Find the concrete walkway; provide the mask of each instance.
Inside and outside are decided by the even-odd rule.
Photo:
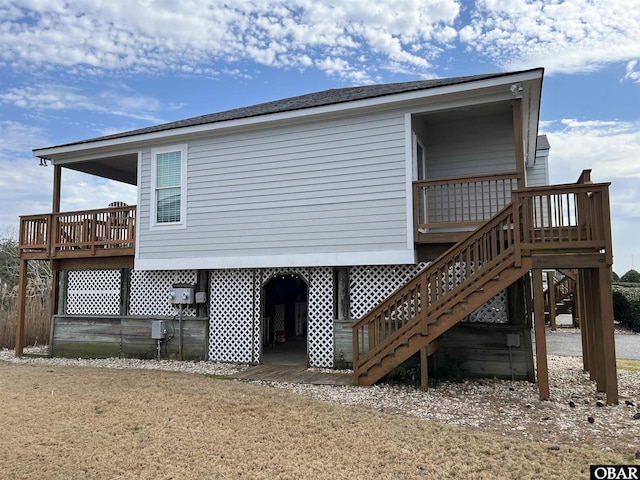
[[[564,356],[582,356],[581,333],[564,333],[560,327],[556,332],[547,332],[546,338],[548,354]],[[634,334],[619,334],[615,336],[616,352],[616,358],[625,359],[640,359],[640,335]]]
[[[563,332],[563,327],[571,326],[571,315],[560,315],[557,320],[558,328],[556,332],[552,332],[547,329],[546,341],[548,354],[563,356],[582,356],[582,346],[581,333],[571,329],[571,332]],[[640,334],[615,334],[616,354],[616,358],[625,359],[640,359]]]

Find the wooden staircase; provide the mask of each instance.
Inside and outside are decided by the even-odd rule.
[[[610,246],[610,232],[603,223],[603,208],[608,209],[608,184],[575,184],[542,188],[538,187],[513,192],[511,203],[463,240],[451,248],[387,298],[353,325],[353,354],[354,382],[359,385],[371,385],[419,351],[425,356],[435,351],[439,337],[497,294],[535,268],[550,268],[550,264],[558,263],[560,268],[577,268],[583,261],[585,267],[599,266],[605,262],[611,265]]]
[[[575,313],[575,297],[576,273],[571,271],[561,271],[562,278],[555,280],[552,274],[548,276],[547,288],[544,291],[545,319],[552,327],[555,331],[555,319],[558,315],[572,312]]]

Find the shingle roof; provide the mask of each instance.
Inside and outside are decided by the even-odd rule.
[[[536,149],[539,150],[548,150],[550,149],[550,145],[548,139],[546,135],[539,135],[537,138],[537,142]]]
[[[53,148],[122,138],[182,128],[272,114],[325,106],[428,89],[502,77],[525,72],[503,72],[498,73],[434,79],[398,83],[382,84],[332,89],[234,109],[221,112],[203,115],[186,119],[85,140],[49,147]]]

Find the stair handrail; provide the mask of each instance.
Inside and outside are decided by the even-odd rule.
[[[519,216],[514,215],[515,208],[511,203],[473,232],[463,241],[453,246],[432,263],[427,266],[405,285],[397,289],[377,306],[352,325],[354,370],[375,353],[371,343],[377,348],[383,348],[386,344],[390,344],[421,321],[425,329],[428,317],[447,308],[459,292],[472,287],[485,272],[485,265],[492,263],[499,263],[504,256],[513,253],[515,244],[521,239],[518,233],[519,221],[515,221]],[[386,322],[378,328],[372,326],[378,317],[386,312],[392,324],[395,316],[395,329],[388,328]],[[369,342],[369,350],[360,357],[360,346],[364,346],[365,326],[370,327],[368,338]],[[451,275],[455,275],[456,266],[464,266],[464,273],[460,273],[460,281],[449,281]],[[397,322],[398,309],[404,309],[410,318],[406,321]],[[421,298],[428,300],[425,305]],[[408,295],[413,292],[410,301]],[[492,239],[486,242],[488,236]]]

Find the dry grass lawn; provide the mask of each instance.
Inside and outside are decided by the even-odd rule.
[[[547,444],[519,440],[475,430],[308,399],[284,391],[238,382],[173,372],[18,365],[0,362],[0,397],[1,407],[0,476],[13,479],[186,479],[247,478],[256,479],[345,478],[377,478],[398,479],[429,478],[517,478],[521,479],[588,478],[589,465],[634,462],[618,454],[567,446],[550,451]]]
[[[618,370],[624,370],[634,372],[640,372],[640,360],[622,359],[616,359],[616,363]]]

